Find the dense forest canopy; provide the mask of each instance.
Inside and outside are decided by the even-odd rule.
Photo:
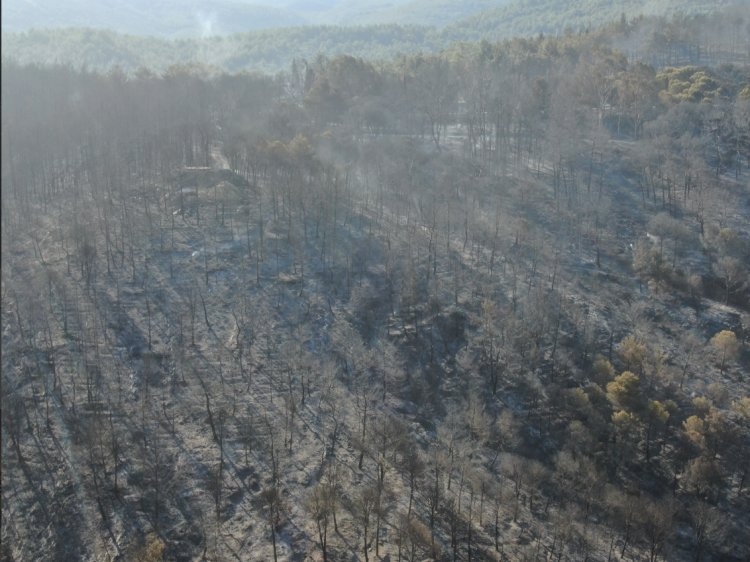
[[[3,34],[1,179],[2,183],[2,553],[5,560],[184,560],[205,559],[426,560],[747,560],[750,556],[750,282],[750,75],[745,24],[731,12],[707,16],[622,18],[600,30],[434,46],[412,54],[354,48],[360,30],[329,28],[332,50],[352,48],[349,54],[278,50],[264,34],[172,43],[87,30]],[[382,33],[423,34],[428,45],[434,30],[383,26]],[[301,46],[321,29],[285,31]],[[43,38],[56,40],[62,64],[53,64]],[[272,74],[227,70],[284,67]],[[214,54],[187,55],[208,44]]]

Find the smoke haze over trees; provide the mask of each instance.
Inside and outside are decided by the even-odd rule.
[[[452,28],[325,28],[338,54],[319,54],[320,27],[279,32],[277,58],[263,59],[252,35],[173,42],[87,30],[3,34],[2,91],[2,560],[153,560],[235,559],[394,560],[743,560],[750,557],[748,472],[750,453],[750,79],[746,23],[729,11],[706,16],[619,18],[603,28],[452,45],[436,39]],[[367,52],[372,31],[410,35],[416,48]],[[62,58],[56,65],[44,38],[54,38]],[[395,7],[404,13],[425,3],[404,2]],[[183,55],[210,44],[213,54]]]
[[[470,16],[472,9],[495,2],[396,2],[393,17],[367,19],[367,5],[334,5],[334,9],[352,9],[352,18],[333,18],[323,21],[324,25],[301,25],[302,19],[273,20],[254,15],[247,24],[240,15],[232,13],[224,25],[213,16],[180,3],[160,3],[149,18],[142,17],[145,9],[137,3],[123,3],[121,16],[118,7],[97,3],[93,14],[101,12],[100,20],[82,7],[80,17],[74,17],[77,11],[64,9],[57,3],[35,19],[29,6],[4,1],[2,55],[25,63],[66,64],[104,71],[116,65],[131,72],[142,66],[163,72],[172,64],[202,64],[233,72],[242,70],[272,72],[286,71],[294,58],[313,60],[320,54],[328,56],[344,54],[376,60],[420,52],[438,52],[464,42],[493,41],[543,35],[561,36],[567,33],[592,32],[614,21],[620,22],[599,32],[596,41],[613,42],[630,57],[660,65],[674,63],[653,59],[660,56],[681,63],[705,64],[711,62],[737,62],[748,61],[748,24],[744,2],[722,2],[620,2],[615,3],[596,0],[500,3],[503,7],[487,9]],[[184,32],[158,31],[159,21],[183,28]],[[253,11],[256,7],[239,4],[235,7]]]

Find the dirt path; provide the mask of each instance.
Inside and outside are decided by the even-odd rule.
[[[223,153],[223,142],[217,140],[212,143],[210,152],[212,161],[212,168],[217,169],[230,169],[230,165],[229,161]]]

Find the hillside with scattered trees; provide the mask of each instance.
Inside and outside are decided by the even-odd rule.
[[[71,65],[44,60],[41,32],[3,38],[18,56],[2,62],[2,282],[2,560],[306,560],[415,561],[530,560],[747,560],[750,556],[750,78],[746,38],[726,15],[616,21],[602,30],[458,44],[448,49],[397,56],[296,56],[281,73],[240,73],[225,57],[172,66],[168,49],[192,45],[84,31],[92,43],[109,38],[166,49],[118,68],[90,64],[93,51]],[[229,52],[249,35],[212,40]]]

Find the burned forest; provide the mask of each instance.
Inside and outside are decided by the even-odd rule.
[[[747,560],[750,556],[750,77],[747,37],[719,44],[706,35],[643,44],[636,54],[622,43],[654,22],[623,19],[607,29],[456,45],[437,53],[404,55],[376,61],[346,55],[299,58],[277,75],[229,71],[193,64],[155,71],[2,61],[2,561],[289,560],[293,561],[666,560]]]

